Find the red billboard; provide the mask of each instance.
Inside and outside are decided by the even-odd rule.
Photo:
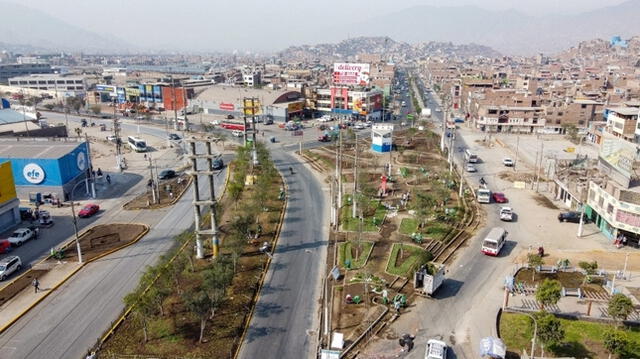
[[[235,108],[234,104],[230,103],[220,103],[219,108],[221,110],[230,111],[234,111],[235,109]]]
[[[180,110],[187,106],[185,103],[187,96],[184,88],[180,88],[162,87],[162,96],[165,110]]]

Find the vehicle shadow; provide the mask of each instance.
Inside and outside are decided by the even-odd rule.
[[[443,299],[452,297],[456,296],[464,283],[464,282],[449,278],[444,280],[441,286],[432,298],[439,299]]]
[[[508,257],[516,247],[517,246],[517,242],[512,240],[506,240],[504,245],[498,256],[499,258]]]

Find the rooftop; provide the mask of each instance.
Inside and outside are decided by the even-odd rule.
[[[0,158],[9,159],[15,158],[44,159],[59,159],[75,149],[83,141],[72,138],[58,139],[54,140],[46,138],[30,138],[26,139],[22,138],[0,138]]]
[[[639,109],[635,107],[616,107],[614,108],[608,108],[609,111],[614,112],[615,112],[622,115],[629,116],[638,115],[639,113]]]
[[[0,125],[16,123],[24,121],[24,117],[23,114],[13,110],[9,109],[0,109]],[[31,117],[27,119],[31,120]]]
[[[297,91],[290,91],[262,89],[228,86],[211,86],[200,94],[196,99],[203,101],[210,101],[236,103],[241,103],[243,98],[252,97],[258,98],[263,105],[271,105],[277,103],[294,101],[302,97],[301,93]]]

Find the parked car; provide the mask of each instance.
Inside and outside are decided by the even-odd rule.
[[[86,218],[90,217],[94,215],[98,212],[100,208],[98,204],[87,204],[79,211],[78,216],[82,218]]]
[[[19,208],[21,220],[25,221],[26,220],[32,220],[33,218],[32,209],[30,208],[25,207],[21,207]]]
[[[226,114],[226,119],[234,119],[235,117],[233,115],[229,114],[227,116]]]
[[[499,211],[500,218],[502,221],[506,221],[509,222],[513,220],[513,213],[512,208],[504,206],[506,207],[501,207]]]
[[[18,246],[20,246],[25,242],[31,239],[36,237],[35,232],[29,228],[20,228],[15,230],[9,238],[7,238],[11,245]]]
[[[494,202],[499,203],[507,203],[508,201],[508,200],[504,194],[499,192],[494,192],[492,195]]]
[[[320,136],[319,135],[318,140],[320,142],[330,142],[331,140],[329,136],[325,134]]]
[[[210,120],[210,124],[216,126],[214,125],[219,125],[220,123],[220,121],[218,120],[212,120],[211,122]]]
[[[21,259],[17,256],[10,256],[0,260],[0,280],[4,281],[8,276],[15,272],[20,270],[22,267]]]
[[[8,240],[4,239],[2,240],[0,240],[0,254],[4,254],[9,252],[11,249],[11,244]]]
[[[177,141],[181,140],[181,137],[178,135],[174,133],[172,133],[168,135],[168,139],[172,141]]]
[[[356,129],[360,130],[365,128],[365,125],[361,122],[357,122],[359,123],[356,123],[353,127]]]
[[[503,165],[509,167],[513,167],[514,165],[514,161],[510,158],[504,158],[503,161]]]
[[[466,166],[466,171],[469,172],[476,172],[477,170],[475,166],[476,165],[470,164],[472,163],[467,163]]]
[[[263,122],[264,125],[270,125],[274,123],[272,118],[265,118]]]
[[[162,171],[161,171],[158,177],[162,180],[170,179],[176,177],[177,175],[175,171],[170,169],[166,169]]]
[[[212,169],[215,170],[219,170],[223,169],[224,165],[224,163],[222,159],[221,158],[217,158],[212,161]]]
[[[558,215],[558,218],[559,222],[567,222],[578,223],[580,222],[581,212],[574,211],[571,211],[567,212],[563,212]],[[583,221],[586,222],[586,217],[583,217]]]
[[[234,130],[231,132],[232,136],[237,137],[243,137],[244,134],[243,131],[238,130]]]
[[[427,343],[427,346],[425,354],[425,359],[446,359],[447,355],[447,344],[442,341],[434,339],[430,339]]]

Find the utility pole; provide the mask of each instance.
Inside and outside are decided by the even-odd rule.
[[[153,168],[151,155],[148,156],[148,157],[150,176],[150,186],[149,186],[152,193],[152,197],[153,203],[157,203],[156,198],[156,193],[155,188],[156,184],[155,179],[153,173]]]
[[[352,218],[357,218],[357,185],[358,183],[357,174],[358,148],[357,149],[358,140],[358,136],[356,132],[355,136],[354,157],[354,186],[352,204]]]
[[[544,153],[544,142],[541,141],[541,145],[540,158],[539,165],[537,169],[536,176],[536,192],[540,191],[539,190],[539,181],[541,168],[543,163]]]
[[[343,130],[339,129],[339,136],[338,157],[338,161],[337,165],[338,167],[337,171],[338,187],[337,191],[338,193],[338,207],[342,207],[342,131]],[[342,120],[341,123],[342,125]]]
[[[580,218],[577,235],[578,238],[581,238],[583,234],[584,217],[585,213],[585,202],[587,201],[590,184],[590,175],[588,165],[588,160],[587,163],[587,187],[586,192],[587,190],[587,196],[585,200],[586,201],[582,201]]]
[[[116,111],[116,98],[114,98],[114,109],[113,128],[114,136],[116,143],[116,167],[122,172],[122,156],[121,151],[122,141],[120,137],[120,126]]]
[[[514,173],[516,171],[516,167],[518,163],[519,144],[519,134],[517,134],[516,137],[516,143],[515,160],[513,166]]]
[[[88,176],[91,180],[91,194],[92,198],[96,199],[95,180],[94,172],[93,170],[91,156],[90,142],[87,133],[85,133],[85,140],[87,147],[87,168],[89,172],[89,176]],[[88,188],[87,187],[87,192],[89,192]]]
[[[174,110],[174,130],[178,131],[178,118],[176,102],[175,84],[175,80],[171,74],[171,91],[172,97],[171,95],[172,106]]]

